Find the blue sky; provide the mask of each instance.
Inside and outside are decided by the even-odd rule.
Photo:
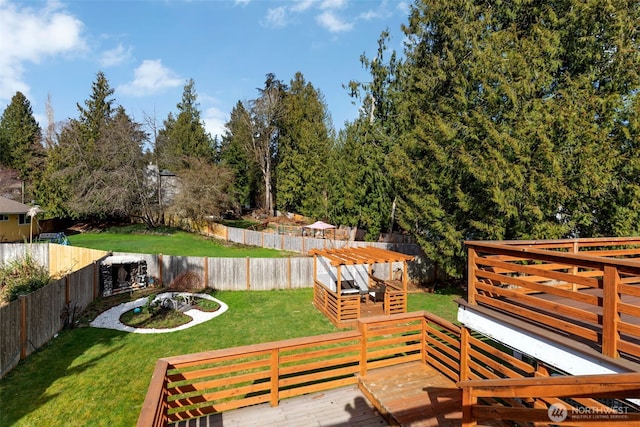
[[[360,54],[375,57],[379,34],[388,28],[392,36],[390,47],[400,52],[402,48],[401,24],[407,23],[409,8],[408,2],[360,0],[106,0],[37,1],[0,0],[0,112],[6,108],[16,91],[24,93],[31,103],[35,117],[43,128],[47,126],[46,101],[50,97],[56,122],[78,117],[77,103],[82,104],[91,95],[91,86],[98,71],[103,71],[115,92],[114,97],[137,122],[145,122],[145,116],[154,118],[160,124],[180,101],[185,83],[193,77],[203,119],[207,129],[213,135],[220,134],[232,108],[237,102],[255,99],[269,72],[288,84],[298,71],[323,94],[336,130],[357,117],[357,108],[342,85],[352,80],[367,81],[369,76],[360,63]]]

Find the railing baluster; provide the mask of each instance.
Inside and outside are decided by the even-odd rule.
[[[620,276],[616,266],[605,266],[603,280],[603,297],[604,301],[602,321],[602,353],[607,356],[615,358],[619,356],[618,349],[618,344],[620,337],[618,329],[619,317],[618,307],[620,298],[618,287],[620,283]]]

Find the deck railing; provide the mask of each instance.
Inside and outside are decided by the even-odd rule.
[[[568,376],[546,378],[540,377],[512,379],[464,381],[457,384],[462,390],[463,426],[476,426],[478,421],[487,420],[511,421],[523,425],[569,425],[608,426],[615,421],[626,425],[638,425],[640,421],[640,413],[634,403],[622,398],[637,398],[640,394],[640,373],[619,374]]]
[[[353,326],[361,315],[361,296],[358,294],[348,294],[340,295],[319,281],[314,281],[314,305],[330,319],[337,327],[342,328]],[[385,281],[380,280],[388,285],[384,295],[384,314],[389,315],[405,313],[407,309],[407,292]]]
[[[357,374],[365,375],[368,370],[416,360],[448,367],[454,381],[458,379],[459,357],[459,328],[444,320],[425,312],[415,312],[391,316],[361,319],[356,330],[206,352],[160,359],[157,363],[138,422],[138,426],[164,426],[168,423],[266,402],[276,407],[281,399],[357,383]]]
[[[622,352],[635,357],[640,356],[640,278],[640,262],[634,258],[640,255],[640,238],[617,238],[613,239],[584,239],[548,241],[466,242],[468,249],[468,303],[486,306],[590,343],[601,350],[602,354],[612,357],[619,357]]]
[[[601,396],[621,398],[626,396],[639,397],[640,373],[632,377],[627,374],[601,376],[541,378],[550,376],[545,367],[531,360],[514,357],[509,349],[427,312],[413,312],[403,314],[360,319],[356,330],[166,358],[158,360],[138,422],[138,426],[164,426],[172,422],[265,402],[276,407],[281,399],[357,383],[357,375],[365,376],[369,370],[416,361],[432,366],[458,384],[463,391],[463,409],[466,425],[473,425],[479,419],[521,419],[548,411],[550,405],[561,403],[560,397],[570,396],[583,407],[601,408],[602,412],[616,410],[616,405],[597,403],[591,399]],[[528,415],[518,415],[525,410]],[[510,387],[512,391],[501,391]]]

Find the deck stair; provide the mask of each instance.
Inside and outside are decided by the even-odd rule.
[[[428,427],[433,426],[460,426],[462,422],[462,403],[461,392],[454,382],[433,368],[418,362],[412,362],[368,371],[366,375],[358,377],[358,384],[360,389],[370,402],[387,421],[392,426]],[[501,426],[506,425],[499,421],[493,421],[489,423],[482,423],[478,426]]]

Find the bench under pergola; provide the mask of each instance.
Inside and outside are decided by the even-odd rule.
[[[357,319],[365,315],[405,313],[407,308],[407,262],[414,260],[413,256],[375,247],[359,247],[355,248],[327,249],[315,249],[309,252],[314,256],[314,305],[321,311],[338,327],[348,327],[353,325]]]

